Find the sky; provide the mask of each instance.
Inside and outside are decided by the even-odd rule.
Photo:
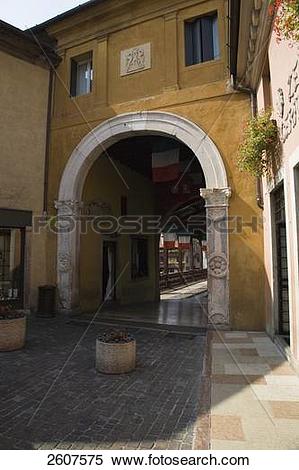
[[[53,17],[88,1],[89,0],[0,0],[0,19],[21,29],[26,29],[49,19]]]

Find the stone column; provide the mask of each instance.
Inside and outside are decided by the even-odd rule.
[[[205,200],[207,224],[208,264],[208,323],[212,325],[229,325],[229,266],[228,243],[228,202],[231,195],[231,188],[211,189],[204,188],[200,190],[200,194]]]
[[[55,201],[55,206],[57,210],[57,262],[57,279],[59,294],[59,302],[61,310],[74,311],[79,309],[79,264],[80,242],[80,224],[78,219],[82,205],[81,201],[71,200],[65,201]]]

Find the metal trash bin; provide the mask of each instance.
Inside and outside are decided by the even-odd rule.
[[[50,285],[38,286],[38,304],[37,315],[41,317],[54,317],[56,313],[56,286]]]

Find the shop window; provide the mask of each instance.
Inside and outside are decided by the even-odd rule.
[[[144,278],[148,276],[148,243],[147,239],[141,238],[132,238],[131,251],[131,273],[132,279]]]
[[[92,53],[91,52],[71,59],[71,95],[72,97],[84,95],[90,93],[92,90],[93,70],[92,61]]]
[[[185,22],[185,60],[186,66],[190,66],[196,64],[217,59],[220,55],[219,49],[219,45],[218,22],[217,13],[213,13]]]
[[[0,301],[2,302],[20,306],[22,305],[24,269],[23,263],[24,253],[24,232],[20,229],[0,229]]]

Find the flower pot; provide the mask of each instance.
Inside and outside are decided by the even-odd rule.
[[[121,342],[117,343],[111,342],[104,342],[101,338],[97,338],[96,343],[96,368],[99,372],[107,374],[118,374],[127,373],[135,369],[136,365],[136,342],[133,338],[126,342]]]
[[[15,350],[20,349],[24,346],[25,342],[26,328],[26,316],[24,315],[19,317],[14,318],[0,319],[0,351],[11,351]]]

